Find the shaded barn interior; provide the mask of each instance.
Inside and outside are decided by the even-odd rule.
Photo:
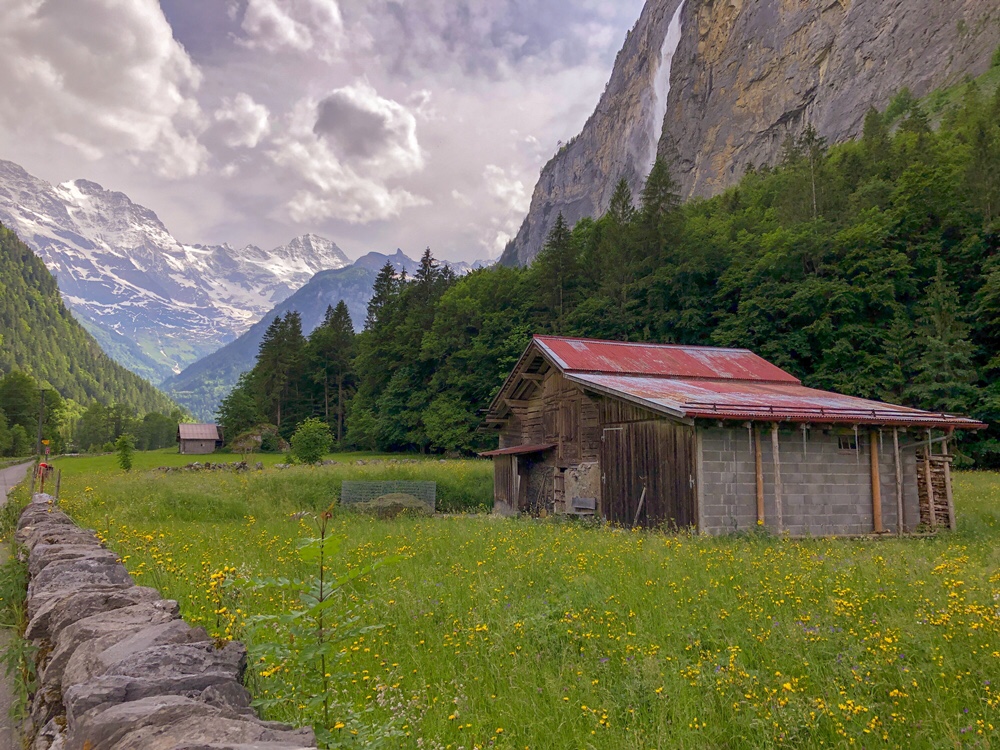
[[[954,525],[947,442],[955,429],[978,429],[982,424],[966,418],[927,412],[806,388],[794,377],[746,350],[623,343],[536,336],[488,409],[485,423],[499,433],[499,449],[482,454],[494,458],[494,510],[503,514],[592,516],[619,525],[698,529],[706,533],[740,532],[763,526],[776,532],[803,535],[894,533]]]

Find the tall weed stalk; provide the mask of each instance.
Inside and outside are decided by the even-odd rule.
[[[313,724],[321,748],[378,747],[386,740],[401,735],[394,724],[372,727],[353,706],[337,700],[337,685],[350,680],[350,673],[336,670],[348,651],[344,646],[369,633],[382,629],[381,625],[365,624],[344,596],[345,586],[395,559],[386,558],[339,575],[330,570],[330,562],[340,554],[343,540],[331,534],[328,527],[333,513],[328,509],[317,514],[305,511],[297,516],[313,520],[318,536],[302,539],[297,550],[299,560],[314,572],[303,578],[271,578],[254,580],[254,588],[267,590],[294,605],[281,614],[256,616],[247,620],[251,643],[250,650],[260,677],[287,676],[280,694],[261,695],[253,703],[263,711],[291,702],[300,707],[304,719]]]
[[[36,688],[35,647],[22,637],[27,624],[26,607],[26,596],[28,580],[27,563],[16,554],[12,554],[0,566],[0,625],[6,634],[3,652],[0,656],[7,677],[12,684],[14,694],[9,716],[16,725],[27,718],[30,704],[30,697]]]

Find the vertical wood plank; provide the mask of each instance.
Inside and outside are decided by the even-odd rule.
[[[927,430],[927,444],[925,449],[924,470],[925,475],[927,499],[930,513],[930,523],[932,529],[936,529],[937,525],[934,490],[932,478],[931,461],[930,459],[932,446],[931,441],[931,431]]]
[[[893,428],[893,441],[895,473],[896,504],[897,512],[897,536],[902,536],[904,532],[904,512],[902,463],[899,442],[899,428]]]
[[[881,485],[879,459],[878,440],[878,432],[872,429],[869,434],[871,490],[872,494],[873,528],[875,533],[880,534],[884,532],[882,513]]]
[[[946,436],[942,444],[942,453],[946,457],[943,465],[947,506],[949,518],[949,527],[951,531],[956,531],[957,527],[957,520],[955,514],[952,485],[950,469],[950,463],[948,445],[949,436]]]
[[[777,526],[779,533],[784,532],[783,517],[783,490],[781,472],[779,438],[779,428],[778,423],[772,423],[772,440],[774,472],[774,482]]]

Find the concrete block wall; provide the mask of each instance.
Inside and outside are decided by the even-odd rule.
[[[202,628],[192,628],[180,618],[178,603],[162,599],[154,589],[137,586],[115,554],[102,546],[93,532],[81,529],[44,494],[38,494],[21,516],[16,539],[28,552],[29,579],[26,638],[38,648],[38,686],[32,700],[29,733],[34,750],[316,750],[314,732],[260,720],[251,707],[249,694],[242,684],[247,652],[240,642],[216,643]]]
[[[873,528],[869,433],[866,429],[858,432],[858,451],[840,449],[838,431],[812,428],[805,433],[796,425],[782,428],[779,434],[779,449],[783,490],[783,531],[796,536],[854,535],[871,533]],[[752,436],[746,427],[699,428],[700,460],[699,527],[704,533],[721,534],[751,530],[756,527],[756,473]],[[894,534],[898,527],[894,460],[891,430],[885,430],[878,446],[883,526]],[[773,449],[769,425],[757,425],[761,439],[765,505],[765,525],[768,530],[778,533],[775,493]],[[919,522],[915,455],[911,449],[902,452],[904,497],[903,530],[912,530]]]

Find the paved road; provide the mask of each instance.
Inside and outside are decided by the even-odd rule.
[[[19,750],[20,743],[11,724],[9,716],[12,698],[10,687],[1,667],[0,670],[0,750]],[[28,463],[0,470],[0,505],[5,504],[10,489],[27,477],[27,472],[33,463]],[[6,562],[8,554],[8,546],[0,543],[0,563]],[[6,648],[6,641],[8,634],[0,629],[0,648]]]

